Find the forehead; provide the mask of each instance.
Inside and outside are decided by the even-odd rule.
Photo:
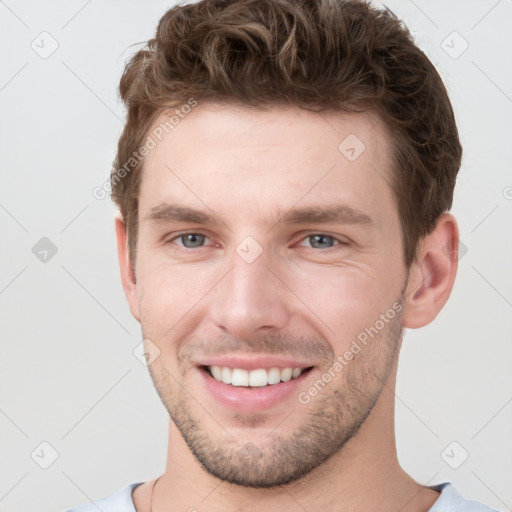
[[[339,201],[378,212],[393,202],[390,171],[390,143],[387,131],[377,115],[372,112],[357,113],[333,112],[317,113],[290,106],[277,106],[264,110],[233,104],[207,102],[199,104],[171,126],[168,114],[161,115],[154,124],[149,135],[157,143],[145,159],[138,212],[142,215],[162,203],[178,203],[190,206],[205,206],[210,202],[219,203],[215,206],[245,207],[261,213],[272,205],[285,210],[300,200],[301,206],[312,206],[320,202],[333,203]]]
[[[366,144],[366,149],[372,154],[374,150],[380,153],[386,151],[389,144],[389,138],[384,124],[376,112],[369,110],[358,112],[332,111],[315,112],[291,105],[276,105],[257,108],[232,102],[218,102],[206,101],[197,104],[194,108],[183,110],[179,106],[159,115],[150,130],[151,134],[157,133],[158,142],[181,142],[193,133],[195,138],[205,143],[210,142],[233,149],[250,143],[259,144],[266,142],[270,145],[289,143],[292,147],[295,143],[315,142],[318,147],[337,147],[343,136],[351,134]],[[219,137],[220,132],[224,135],[232,134],[236,139]],[[319,145],[319,138],[324,141]],[[155,150],[152,155],[159,154]]]

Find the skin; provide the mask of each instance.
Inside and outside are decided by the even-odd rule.
[[[375,114],[315,113],[293,107],[275,106],[268,112],[228,103],[201,103],[146,156],[139,200],[139,229],[135,264],[129,259],[125,224],[121,218],[115,219],[123,287],[133,316],[141,323],[144,338],[159,348],[159,356],[149,365],[150,375],[170,417],[167,467],[153,491],[152,510],[242,511],[323,510],[427,511],[440,495],[416,482],[398,465],[394,429],[394,388],[403,327],[418,328],[430,323],[443,307],[451,292],[456,274],[458,229],[455,218],[447,212],[440,217],[435,230],[421,241],[416,262],[407,270],[404,265],[399,218],[390,184],[390,146],[386,130]],[[202,357],[228,354],[293,356],[314,366],[301,382],[299,391],[307,391],[351,345],[357,336],[396,304],[400,310],[307,405],[299,402],[296,393],[265,411],[240,413],[217,402],[205,391],[197,364]],[[342,204],[358,209],[373,219],[372,226],[346,223],[307,222],[291,226],[279,219],[293,208]],[[211,214],[219,224],[149,219],[149,214],[162,203],[186,206]],[[367,147],[355,161],[349,161],[337,148],[349,134],[355,134]],[[138,486],[132,496],[138,512],[149,511],[153,481]],[[235,250],[250,235],[263,250],[257,259],[248,264]],[[177,236],[185,231],[206,236],[193,243]],[[319,244],[314,234],[323,234]]]

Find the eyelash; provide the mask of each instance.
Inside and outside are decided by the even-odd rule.
[[[300,240],[301,242],[311,237],[315,236],[319,236],[329,238],[333,240],[338,243],[330,247],[323,249],[319,249],[312,247],[308,247],[311,249],[316,249],[319,251],[326,252],[340,246],[345,246],[349,245],[349,243],[327,234],[319,232],[315,232],[307,235]],[[168,244],[187,235],[198,235],[203,236],[208,239],[209,237],[203,233],[192,231],[186,231],[178,234],[172,238],[167,241]],[[202,248],[207,246],[203,246],[205,245],[194,248],[190,248],[183,246],[179,246],[180,250],[189,251],[194,251]]]

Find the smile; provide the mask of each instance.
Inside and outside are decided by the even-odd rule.
[[[236,387],[262,387],[275,385],[283,382],[287,382],[298,377],[304,372],[311,368],[295,368],[289,367],[281,368],[275,367],[267,368],[260,368],[249,370],[238,368],[232,368],[224,366],[218,366],[214,365],[204,367],[216,381]]]

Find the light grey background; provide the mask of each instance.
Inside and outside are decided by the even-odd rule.
[[[0,218],[1,234],[0,313],[2,333],[0,427],[1,435],[0,512],[58,511],[109,495],[128,483],[146,481],[165,471],[168,420],[145,368],[132,353],[141,340],[139,325],[130,315],[120,284],[113,227],[115,210],[109,199],[96,200],[91,193],[107,179],[125,114],[116,92],[124,61],[153,34],[160,17],[173,2],[111,1],[13,2],[0,0]],[[503,511],[512,509],[512,378],[511,374],[512,246],[512,129],[512,73],[510,65],[512,4],[510,0],[451,1],[395,0],[385,3],[403,19],[443,75],[453,102],[465,151],[452,211],[458,219],[463,250],[456,283],[449,301],[434,323],[422,329],[406,331],[397,386],[396,423],[399,458],[405,469],[420,482],[429,485],[450,480],[463,495]],[[54,257],[45,245],[33,247],[45,236],[58,248]],[[51,51],[55,39],[59,48],[44,60],[39,54]],[[59,457],[45,470],[39,466],[51,463],[54,449]]]

